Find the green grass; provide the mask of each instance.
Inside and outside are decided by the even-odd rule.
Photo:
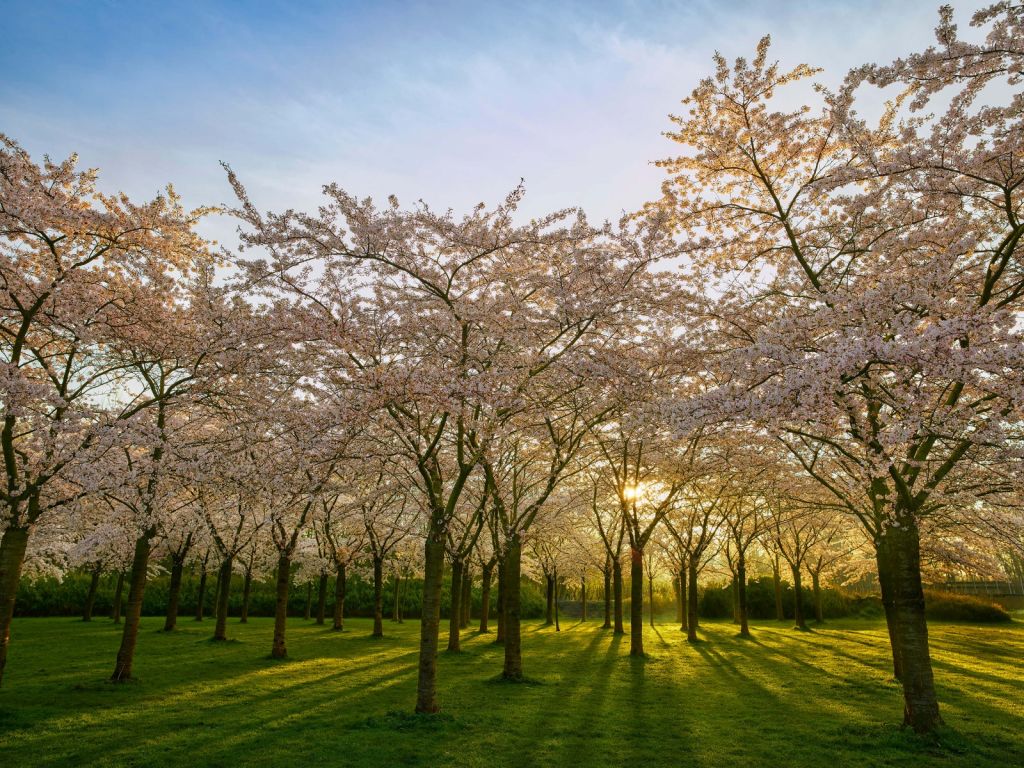
[[[108,684],[120,631],[105,619],[86,624],[69,619],[20,619],[15,622],[7,674],[0,696],[0,767],[29,766],[406,766],[717,766],[999,766],[1024,765],[1024,625],[984,626],[933,625],[932,636],[936,677],[947,726],[937,739],[922,739],[898,727],[902,695],[890,678],[884,625],[873,621],[837,621],[808,634],[769,621],[753,625],[754,641],[737,640],[732,624],[708,622],[701,644],[687,645],[674,624],[645,629],[648,659],[630,659],[627,640],[598,629],[598,622],[565,624],[561,634],[532,622],[524,628],[525,665],[535,685],[498,684],[502,653],[491,636],[468,633],[461,655],[442,653],[438,665],[443,716],[422,719],[408,715],[414,698],[419,624],[384,625],[389,637],[373,641],[367,620],[352,620],[342,635],[296,619],[289,624],[289,661],[269,660],[272,623],[268,618],[229,626],[234,642],[211,644],[212,622],[185,621],[174,635],[159,633],[160,618],[144,620],[136,663],[137,682],[120,686]]]

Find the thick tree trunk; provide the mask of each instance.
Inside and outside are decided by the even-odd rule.
[[[494,565],[493,560],[483,565],[481,579],[481,612],[479,626],[479,633],[489,633],[488,620],[489,622],[490,602],[491,584]]]
[[[460,636],[462,585],[464,566],[462,559],[453,559],[451,566],[451,577],[449,623],[449,634],[447,650],[451,652],[460,652]]]
[[[470,565],[467,563],[464,570],[462,582],[462,593],[460,603],[461,618],[460,623],[460,627],[464,629],[468,628],[470,619],[471,609],[472,587],[473,580]]]
[[[251,593],[252,579],[251,569],[247,568],[244,575],[243,586],[243,594],[240,619],[240,623],[247,623],[248,619]]]
[[[612,627],[612,586],[611,586],[612,572],[610,558],[606,562],[606,567],[603,572],[604,600],[604,621],[601,629],[608,629]]]
[[[804,616],[801,571],[799,566],[790,565],[794,583],[794,614],[795,628],[801,630],[808,630]]]
[[[581,621],[585,622],[588,620],[587,585],[585,576],[581,578]]]
[[[554,622],[554,583],[553,576],[549,574],[545,574],[546,588],[546,602],[545,625],[552,625]]]
[[[374,556],[373,561],[374,612],[374,620],[372,637],[379,638],[384,637],[383,627],[383,558]]]
[[[500,559],[497,565],[498,590],[497,595],[497,629],[495,641],[496,644],[504,644],[505,638],[505,634],[507,582],[507,568],[505,559]]]
[[[740,552],[737,568],[737,599],[740,629],[739,633],[741,637],[751,637],[748,621],[747,589],[745,556]]]
[[[90,583],[83,609],[82,622],[90,622],[91,620],[102,569],[98,566],[91,571]]]
[[[3,674],[6,663],[10,637],[10,630],[14,611],[16,596],[29,536],[29,527],[9,526],[0,539],[0,684],[2,684]]]
[[[506,573],[503,586],[505,647],[503,671],[502,675],[504,679],[518,681],[523,680],[523,671],[521,651],[521,596],[520,592],[521,578],[521,543],[517,539],[509,543],[505,558]]]
[[[316,620],[316,625],[324,625],[325,621],[326,603],[328,584],[329,579],[327,573],[323,572],[320,576],[318,587],[317,601]]]
[[[895,633],[899,648],[904,696],[904,723],[918,733],[932,732],[942,723],[934,683],[930,654],[923,588],[921,578],[919,529],[913,514],[897,512],[897,524],[890,527],[880,535],[885,538],[892,557],[892,580],[895,608],[894,613],[897,629]]]
[[[184,558],[174,557],[172,561],[170,580],[168,606],[163,631],[168,632],[173,631],[176,627],[180,604],[180,597],[184,567]]]
[[[643,554],[642,549],[631,547],[631,600],[630,621],[631,625],[630,636],[630,656],[644,656],[643,639]]]
[[[332,629],[336,631],[343,631],[344,613],[344,604],[346,595],[347,583],[346,565],[337,566],[335,588],[335,601],[333,606]]]
[[[697,565],[695,560],[691,558],[688,567],[687,612],[687,640],[695,643],[698,639],[697,631],[699,627],[698,612],[698,590],[697,586],[698,574]]]
[[[621,562],[617,557],[613,564],[613,591],[614,613],[614,634],[625,634],[623,619],[623,588]]]
[[[775,604],[776,621],[785,621],[783,602],[783,593],[782,589],[780,565],[778,554],[773,559],[773,580]]]
[[[121,620],[123,603],[123,592],[125,577],[124,571],[119,571],[117,579],[111,617],[114,624],[120,624]]]
[[[889,540],[881,537],[876,543],[876,558],[881,596],[888,632],[893,661],[893,673],[896,680],[902,680],[902,665],[900,661],[900,644],[897,637],[897,626],[894,576],[895,570]]]
[[[205,597],[207,584],[207,571],[204,563],[200,578],[197,596],[197,601],[195,617],[195,621],[203,622]]]
[[[149,558],[151,550],[151,542],[156,533],[155,527],[146,531],[136,541],[131,571],[128,602],[125,613],[125,624],[122,636],[122,640],[116,659],[115,669],[111,677],[111,682],[124,682],[130,680],[132,675],[132,667],[137,640],[143,600],[147,579]]]
[[[812,572],[812,590],[814,603],[815,623],[821,625],[824,621],[823,617],[822,594],[820,584],[820,577],[818,572]]]
[[[229,556],[221,563],[218,584],[215,631],[213,637],[214,641],[227,641],[226,629],[233,562],[233,556]]]
[[[441,594],[445,554],[444,533],[437,531],[430,531],[425,543],[424,572],[420,649],[416,706],[414,710],[418,713],[437,713],[439,709],[436,693],[437,655],[439,636]]]
[[[271,657],[277,659],[283,659],[287,657],[286,640],[286,629],[291,562],[290,554],[280,554],[277,567],[275,614],[274,632],[271,653]]]

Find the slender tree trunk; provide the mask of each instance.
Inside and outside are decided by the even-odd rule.
[[[581,621],[586,622],[588,619],[587,584],[585,575],[581,579]]]
[[[554,583],[552,575],[545,573],[546,589],[546,604],[545,625],[552,625],[554,622]]]
[[[824,624],[822,600],[822,594],[820,586],[820,579],[819,572],[815,571],[812,574],[812,588],[814,604],[815,618],[815,624]]]
[[[203,621],[205,597],[207,584],[207,572],[205,562],[203,565],[198,588],[195,621],[199,622]]]
[[[449,616],[449,634],[447,650],[451,652],[457,652],[461,651],[460,644],[461,606],[462,594],[462,583],[464,568],[464,562],[457,558],[452,560],[451,567],[450,607]]]
[[[184,558],[176,556],[172,558],[172,565],[170,577],[168,606],[163,629],[164,632],[169,632],[175,630],[180,606],[180,598],[184,565]]]
[[[495,641],[496,644],[504,644],[505,640],[505,626],[507,611],[507,604],[506,600],[507,590],[507,571],[506,560],[503,558],[498,561],[497,567],[498,589],[497,597],[498,601],[497,608],[497,629]]]
[[[674,574],[672,580],[676,614],[676,623],[681,625],[683,621],[683,605],[681,589],[682,572],[681,570]]]
[[[274,633],[271,653],[271,657],[277,659],[283,659],[287,657],[286,640],[286,628],[290,580],[291,558],[289,553],[280,553],[277,568]]]
[[[799,565],[791,565],[791,569],[794,583],[794,612],[795,628],[801,630],[806,630],[808,629],[804,615],[801,575],[801,570]]]
[[[623,586],[621,562],[617,557],[613,564],[613,582],[614,604],[614,634],[624,634],[623,609]]]
[[[630,656],[644,656],[643,639],[643,553],[641,548],[631,546],[631,599],[630,622],[631,626],[630,635]]]
[[[125,577],[124,571],[119,571],[117,579],[111,617],[114,624],[120,624],[123,604],[123,592]]]
[[[329,579],[326,572],[322,572],[319,578],[317,599],[316,622],[317,625],[324,625],[325,621],[326,603],[328,584]]]
[[[312,617],[312,582],[307,582],[306,598],[303,618],[306,621],[310,621]]]
[[[655,609],[654,602],[654,592],[653,579],[649,577],[647,581],[648,585],[649,620],[651,628],[655,628],[655,617],[654,613]]]
[[[737,566],[737,599],[740,628],[740,636],[746,638],[751,636],[749,628],[748,617],[746,571],[745,554],[740,551]]]
[[[900,644],[897,637],[898,626],[897,626],[893,556],[890,551],[891,547],[887,538],[880,538],[876,543],[876,558],[881,597],[886,621],[893,661],[893,673],[896,680],[902,680],[902,665],[900,661]]]
[[[733,574],[731,582],[732,611],[733,615],[733,624],[740,624],[739,596],[738,579],[736,574]]]
[[[374,620],[372,637],[381,638],[384,636],[383,627],[383,558],[374,556],[373,561],[374,612]]]
[[[218,582],[219,587],[217,595],[216,616],[215,630],[213,638],[216,641],[227,641],[226,628],[229,604],[229,599],[233,562],[233,556],[227,556],[221,564]]]
[[[244,575],[243,586],[243,595],[240,619],[240,623],[247,623],[248,619],[251,593],[252,579],[252,573],[250,568],[247,568]]]
[[[491,584],[494,565],[493,560],[485,564],[482,569],[481,598],[481,611],[479,627],[479,633],[489,633],[488,620],[489,622],[490,602]]]
[[[607,629],[612,628],[612,588],[611,586],[612,572],[610,557],[606,561],[606,566],[603,572],[604,600],[604,621],[601,629]]]
[[[688,631],[688,601],[687,578],[687,569],[685,563],[680,568],[678,578],[680,597],[681,618],[680,625],[680,630],[685,632]]]
[[[473,580],[470,566],[468,563],[465,565],[462,582],[462,593],[460,603],[461,616],[460,627],[464,629],[468,628],[470,619],[471,609],[472,587]]]
[[[559,609],[559,583],[557,573],[557,569],[552,574],[554,613],[556,632],[560,632]]]
[[[904,723],[918,733],[933,732],[942,722],[934,684],[930,654],[923,588],[921,578],[919,529],[914,515],[897,507],[897,525],[890,526],[880,535],[886,539],[892,555],[895,614],[904,696]]]
[[[698,610],[698,587],[697,589],[698,573],[696,558],[691,558],[688,567],[687,611],[687,640],[690,642],[696,642],[698,638],[697,632],[699,627]]]
[[[149,528],[136,541],[131,571],[128,602],[125,613],[125,624],[113,674],[111,678],[112,682],[124,682],[131,679],[132,667],[137,640],[143,600],[147,579],[149,558],[151,550],[151,542],[156,533],[155,528]]]
[[[505,608],[504,612],[505,650],[502,677],[509,680],[518,681],[523,680],[523,671],[521,651],[521,596],[520,592],[521,578],[521,542],[516,538],[509,543],[505,558],[506,572],[504,582],[503,593]]]
[[[0,683],[1,685],[10,641],[10,630],[14,611],[16,596],[29,536],[29,527],[13,526],[6,528],[0,541]]]
[[[333,618],[332,629],[336,631],[343,631],[344,613],[344,604],[346,595],[347,581],[346,566],[343,564],[337,567],[335,587],[335,599],[333,609]]]
[[[416,713],[437,713],[439,709],[436,692],[437,655],[439,636],[441,594],[445,554],[444,533],[432,529],[427,538],[425,544],[423,596],[422,607],[421,634],[416,707]]]
[[[82,622],[90,622],[91,620],[102,569],[99,565],[91,571],[90,583],[83,610]]]
[[[785,621],[783,602],[783,594],[781,580],[781,573],[779,560],[779,556],[776,554],[773,561],[773,580],[775,603],[776,621]]]

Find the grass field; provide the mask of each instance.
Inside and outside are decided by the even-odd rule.
[[[1024,625],[985,626],[933,625],[933,659],[946,726],[938,739],[923,740],[897,727],[902,696],[890,678],[884,625],[866,621],[835,622],[806,635],[774,623],[754,623],[754,641],[738,640],[732,624],[708,622],[701,644],[687,645],[673,624],[646,631],[648,659],[630,659],[627,640],[598,629],[598,622],[564,624],[561,634],[533,622],[524,628],[525,664],[533,682],[515,685],[495,681],[502,655],[491,636],[469,633],[461,655],[441,654],[439,668],[443,715],[419,719],[407,715],[414,699],[418,623],[385,624],[389,638],[372,640],[367,620],[352,620],[342,635],[296,619],[289,625],[289,661],[270,661],[271,619],[229,625],[232,642],[211,644],[212,622],[185,621],[175,634],[160,634],[161,619],[144,620],[136,664],[137,682],[116,687],[104,681],[112,668],[120,632],[105,619],[86,624],[69,619],[16,619],[8,668],[0,698],[0,766],[349,766],[736,766],[960,766],[1005,768],[1024,764]]]

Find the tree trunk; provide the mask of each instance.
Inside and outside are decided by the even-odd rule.
[[[83,609],[82,622],[91,622],[94,605],[100,579],[102,568],[98,566],[91,571],[90,583]]]
[[[609,557],[606,561],[606,567],[603,572],[604,600],[604,622],[601,629],[608,629],[612,627],[612,588],[611,584],[612,574],[612,568]]]
[[[332,629],[336,631],[343,631],[344,613],[344,605],[346,594],[347,582],[346,565],[338,565],[336,572],[335,593],[335,600],[333,608],[333,617]]]
[[[683,621],[683,607],[681,589],[681,580],[682,572],[680,571],[673,575],[672,581],[674,601],[676,612],[676,623],[681,625]]]
[[[462,584],[464,568],[464,562],[457,558],[452,560],[451,567],[451,577],[449,623],[449,634],[447,650],[451,652],[457,652],[461,651],[460,644],[461,606],[462,594]]]
[[[791,565],[791,569],[794,582],[794,614],[795,628],[801,630],[806,630],[808,629],[804,615],[803,608],[803,601],[801,575],[801,568],[797,565]]]
[[[124,571],[119,571],[117,579],[111,617],[114,624],[120,624],[122,611],[123,597],[123,590],[125,578]]]
[[[918,733],[932,732],[942,723],[935,689],[930,655],[923,589],[921,578],[919,529],[914,515],[897,507],[897,525],[890,526],[880,536],[886,539],[892,556],[892,583],[894,594],[895,614],[904,696],[904,723]]]
[[[416,706],[414,710],[418,713],[437,713],[439,709],[436,692],[437,654],[439,635],[441,594],[445,554],[444,534],[440,531],[431,530],[425,542],[424,573],[420,649]]]
[[[207,571],[204,563],[200,578],[197,596],[197,603],[195,617],[195,621],[202,622],[203,620],[205,596],[207,583]]]
[[[545,574],[546,588],[546,602],[545,625],[552,625],[554,622],[554,584],[553,577],[549,574]]]
[[[14,611],[16,596],[29,536],[29,527],[13,526],[6,528],[0,541],[0,684],[2,684],[3,674],[6,663],[10,637],[10,630]]]
[[[316,622],[317,625],[324,625],[325,621],[326,603],[328,584],[328,576],[326,572],[322,572],[319,578],[317,599]]]
[[[479,633],[485,633],[489,632],[488,624],[490,607],[490,597],[492,576],[494,565],[494,560],[485,563],[482,570],[481,597],[481,611],[479,627]]]
[[[277,568],[275,614],[275,621],[271,657],[277,659],[283,659],[287,657],[286,640],[286,628],[291,561],[290,554],[280,553]]]
[[[559,609],[559,583],[557,573],[557,569],[552,574],[554,613],[556,632],[560,632]]]
[[[498,588],[497,599],[497,629],[495,641],[496,644],[504,644],[505,639],[506,601],[507,568],[505,558],[498,560],[497,567]]]
[[[243,588],[243,595],[240,619],[240,623],[247,623],[248,619],[250,600],[251,595],[252,577],[251,569],[247,568],[244,575]]]
[[[504,679],[518,681],[523,680],[523,670],[521,652],[521,596],[520,592],[521,578],[521,544],[517,537],[509,543],[505,558],[506,573],[503,586],[505,615],[504,623],[505,641],[504,665],[502,675]]]
[[[897,638],[897,624],[894,579],[895,569],[888,539],[880,538],[876,543],[876,559],[881,596],[888,632],[893,660],[893,673],[896,680],[902,680],[902,665],[900,661],[900,644]]]
[[[624,634],[623,611],[623,588],[621,562],[617,557],[613,564],[613,582],[614,604],[614,634]]]
[[[687,638],[688,642],[696,642],[698,639],[697,631],[699,627],[698,610],[698,590],[697,586],[698,574],[696,559],[691,558],[688,567],[687,612]]]
[[[815,618],[815,623],[819,625],[824,623],[823,615],[822,596],[820,585],[820,577],[818,571],[812,572],[812,588],[814,604]]]
[[[581,577],[581,621],[585,622],[588,620],[587,603],[587,587],[586,576]]]
[[[213,637],[214,641],[227,641],[226,629],[233,562],[233,556],[227,556],[221,565],[218,582],[215,631]]]
[[[746,638],[751,636],[748,621],[747,591],[745,554],[740,552],[737,565],[737,600],[740,629],[740,636]]]
[[[733,624],[740,624],[739,596],[738,579],[737,574],[734,574],[731,581],[731,592],[732,602]]]
[[[149,558],[151,550],[151,542],[156,533],[156,528],[149,528],[136,541],[131,572],[128,602],[125,613],[125,624],[122,636],[122,640],[116,659],[115,669],[111,677],[111,682],[124,682],[131,679],[133,662],[141,616],[143,598],[147,580]]]
[[[773,580],[775,603],[776,620],[780,621],[784,621],[783,592],[782,590],[780,564],[778,555],[775,555],[773,562]]]
[[[163,631],[168,632],[173,631],[176,627],[180,604],[180,597],[184,567],[184,557],[173,557],[170,579],[168,606]]]
[[[630,656],[644,656],[643,641],[643,554],[642,549],[631,546],[631,602],[630,621],[631,625],[630,638]]]
[[[677,579],[679,593],[680,615],[680,630],[686,632],[688,627],[687,587],[686,581],[687,579],[687,570],[684,562],[680,568]]]
[[[650,625],[653,629],[655,626],[655,617],[654,613],[655,609],[654,602],[654,592],[653,579],[649,577],[648,580],[648,587],[649,619]]]
[[[462,584],[462,593],[460,603],[461,616],[460,617],[460,627],[464,629],[468,627],[470,619],[471,608],[472,588],[473,579],[469,564],[466,564],[463,575]]]

